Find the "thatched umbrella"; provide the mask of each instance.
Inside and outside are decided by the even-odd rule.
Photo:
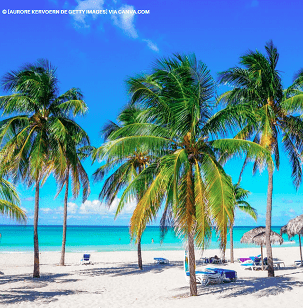
[[[301,240],[301,236],[303,233],[303,215],[300,215],[295,218],[290,220],[287,224],[280,229],[280,234],[286,233],[290,240],[294,235],[298,235],[299,237],[300,252],[301,262],[301,266],[303,266],[302,253]]]
[[[262,270],[264,269],[263,266],[263,246],[266,245],[266,234],[265,232],[266,228],[264,227],[257,227],[245,233],[242,237],[240,241],[242,243],[249,243],[247,244],[253,243],[260,246],[261,248],[261,262]],[[271,231],[270,238],[271,244],[279,243],[281,245],[283,242],[283,238],[277,233],[273,231]]]

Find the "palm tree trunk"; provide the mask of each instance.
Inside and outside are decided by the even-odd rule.
[[[138,253],[138,265],[140,270],[143,270],[142,260],[141,247],[141,238],[142,237],[138,238],[138,249],[137,247]]]
[[[188,239],[188,253],[189,251],[188,258],[189,263],[190,281],[190,295],[193,296],[197,296],[196,276],[195,271],[195,266],[196,264],[195,259],[194,240],[193,221],[193,217],[195,213],[194,200],[193,177],[192,165],[190,165],[190,168],[187,174],[187,196],[186,205],[187,209]]]
[[[300,252],[301,266],[303,266],[302,255],[301,239],[301,234],[299,234],[299,238]]]
[[[234,258],[233,243],[233,224],[231,224],[230,229],[230,262],[233,263],[234,263]]]
[[[265,231],[266,237],[266,249],[267,253],[268,273],[268,277],[274,277],[274,269],[273,264],[272,249],[270,239],[271,226],[272,206],[272,202],[273,182],[273,170],[271,166],[269,166],[268,169],[268,183],[267,200],[266,221],[266,233]]]
[[[188,237],[188,259],[189,263],[190,281],[190,295],[193,296],[197,296],[196,276],[195,273],[195,257],[194,244],[194,240],[193,233],[191,232],[189,232]]]
[[[264,269],[264,265],[263,250],[263,246],[261,243],[261,260],[262,264],[261,262],[262,272]]]
[[[36,180],[35,197],[35,203],[34,222],[34,269],[33,276],[34,278],[38,278],[40,277],[39,262],[39,253],[38,234],[38,223],[39,203],[39,191],[40,181],[38,180]]]
[[[226,248],[226,243],[225,243],[222,250],[222,258],[221,258],[223,263],[225,263]]]
[[[68,168],[66,180],[66,184],[65,182],[66,187],[64,201],[64,210],[63,225],[63,229],[62,246],[61,253],[60,266],[64,266],[65,264],[65,254],[66,238],[67,220],[67,206],[68,198],[69,180],[69,168]]]

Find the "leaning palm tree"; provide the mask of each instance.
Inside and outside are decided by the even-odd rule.
[[[250,112],[250,116],[236,137],[240,139],[250,139],[259,144],[270,152],[273,156],[277,170],[280,164],[280,159],[279,142],[281,140],[292,166],[292,175],[295,187],[298,187],[301,181],[302,172],[301,161],[301,155],[303,148],[303,141],[302,137],[303,129],[303,122],[300,117],[293,113],[302,109],[303,105],[302,84],[302,79],[303,73],[299,74],[293,84],[287,90],[283,91],[282,83],[280,73],[277,69],[279,55],[276,48],[271,41],[265,45],[266,53],[265,55],[257,51],[250,51],[240,58],[240,66],[232,68],[219,74],[219,82],[233,87],[233,89],[221,95],[219,101],[226,103],[230,107],[237,107],[241,106]],[[268,277],[274,277],[274,271],[270,238],[272,208],[273,174],[274,170],[272,166],[268,166],[268,184],[267,199],[266,222],[266,234],[267,242],[266,246],[268,265]],[[258,167],[262,168],[262,162],[257,158],[254,165],[254,172]]]
[[[81,162],[81,160],[89,156],[92,149],[89,145],[89,138],[85,131],[81,129],[75,132],[70,128],[70,135],[68,139],[62,147],[64,151],[65,164],[54,162],[55,177],[59,187],[59,189],[56,196],[58,196],[65,185],[64,205],[63,210],[63,226],[62,245],[60,263],[61,267],[65,265],[65,252],[66,244],[67,222],[67,213],[69,189],[70,178],[71,178],[72,194],[74,198],[77,198],[80,192],[80,188],[82,187],[83,195],[82,203],[86,201],[90,193],[90,185],[88,176]],[[60,157],[61,161],[64,157]]]
[[[3,215],[20,222],[25,222],[26,220],[26,215],[23,209],[20,208],[20,200],[17,192],[14,186],[8,181],[2,177],[0,177],[0,213]]]
[[[47,60],[40,60],[36,63],[26,65],[17,71],[11,71],[4,76],[1,84],[3,89],[13,93],[0,97],[0,107],[3,111],[3,115],[10,117],[0,122],[0,139],[2,146],[0,153],[1,166],[7,170],[15,181],[20,180],[30,186],[35,185],[34,241],[34,277],[40,277],[39,262],[38,228],[39,199],[40,187],[52,171],[54,166],[53,162],[64,163],[64,152],[64,146],[69,134],[70,127],[77,131],[78,126],[73,120],[74,115],[86,113],[87,107],[83,100],[70,98],[76,94],[79,98],[81,94],[80,89],[72,88],[62,95],[58,95],[58,82],[55,69]]]
[[[100,200],[105,200],[110,207],[116,198],[118,193],[123,191],[137,175],[141,173],[151,162],[151,156],[147,155],[143,148],[138,147],[132,154],[120,159],[115,155],[107,155],[105,164],[98,168],[94,174],[95,181],[102,181],[106,175],[110,175],[106,179],[99,195]],[[137,123],[142,123],[142,109],[127,105],[118,116],[118,124],[111,121],[105,125],[102,131],[105,141],[110,139],[111,134],[117,132],[120,128]],[[143,270],[141,247],[141,236],[137,241],[138,265],[139,269]],[[103,151],[102,146],[94,151],[93,156],[93,160],[100,158],[100,154]],[[133,199],[140,200],[140,192],[134,192]],[[116,216],[119,214],[117,211]]]
[[[253,142],[233,139],[217,139],[218,135],[223,134],[228,126],[235,121],[222,114],[212,116],[213,106],[211,102],[214,92],[215,84],[205,64],[196,60],[195,56],[177,56],[158,61],[150,75],[141,75],[128,80],[132,103],[143,108],[146,122],[126,125],[110,135],[109,141],[102,148],[101,158],[115,155],[119,160],[130,155],[140,146],[146,148],[147,154],[157,158],[148,166],[130,183],[121,196],[117,212],[130,200],[134,191],[140,191],[142,195],[132,215],[130,228],[132,237],[139,239],[146,225],[155,219],[160,208],[164,206],[163,224],[167,216],[171,217],[176,231],[187,239],[190,277],[190,295],[197,295],[195,267],[194,240],[199,247],[204,248],[211,235],[211,226],[215,225],[220,237],[221,242],[226,242],[228,221],[233,219],[233,202],[234,198],[231,180],[218,161],[218,156],[224,153],[235,154],[245,152],[252,158],[258,156],[269,162],[270,158],[266,150]]]
[[[234,202],[234,212],[237,208],[238,209],[246,213],[252,217],[253,219],[257,220],[257,210],[250,205],[245,199],[247,198],[250,193],[249,191],[242,188],[241,188],[239,183],[237,183],[233,185],[234,197],[235,195]],[[234,221],[230,221],[230,259],[231,263],[234,263],[233,242],[233,235]]]

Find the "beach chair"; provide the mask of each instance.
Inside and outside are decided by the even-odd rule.
[[[280,270],[282,263],[285,268],[285,264],[284,261],[276,260],[273,261],[273,266],[277,268],[278,270],[279,268]]]
[[[154,258],[154,262],[158,264],[169,264],[169,260],[165,258]]]
[[[83,257],[80,261],[81,266],[83,264],[91,264],[90,258],[90,254],[83,254]]]
[[[294,261],[294,265],[298,267],[302,265],[303,266],[303,264],[301,262],[301,260],[297,260],[299,261]]]
[[[237,258],[238,262],[243,263],[247,261],[252,262],[250,261],[254,261],[255,258],[259,258],[262,256],[260,255],[259,255],[255,257],[253,256],[242,258],[238,258],[238,260]]]
[[[261,259],[258,257],[250,257],[251,261],[246,261],[241,264],[240,265],[245,268],[247,268],[253,270],[262,269]],[[263,268],[264,270],[267,269],[267,258],[264,258]]]
[[[205,257],[201,257],[201,259],[200,259],[203,265],[204,264],[219,264],[223,263],[222,259],[220,258],[211,257],[209,258]]]
[[[224,281],[229,282],[233,282],[237,280],[237,273],[236,271],[222,268],[207,268],[207,270],[210,270],[216,273],[219,273]]]
[[[221,274],[217,273],[216,273],[213,271],[205,269],[204,271],[195,271],[196,278],[196,282],[202,285],[203,286],[205,286],[211,283],[222,283],[223,281]],[[189,282],[190,280],[190,275],[188,261],[187,253],[185,252],[184,266],[185,274],[186,281]]]

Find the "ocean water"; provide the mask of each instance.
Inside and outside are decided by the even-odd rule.
[[[136,250],[136,245],[131,242],[128,226],[68,226],[67,231],[66,252],[74,252],[113,251],[123,251]],[[27,225],[0,225],[0,231],[1,235],[0,242],[0,252],[22,252],[33,251],[33,226]],[[180,250],[184,249],[184,241],[175,234],[173,230],[170,230],[164,239],[163,243],[160,242],[160,231],[159,227],[149,226],[146,229],[142,237],[142,250]],[[62,226],[39,226],[38,231],[40,251],[60,251],[62,240]],[[240,240],[243,234],[254,227],[247,226],[245,227],[234,227],[234,248],[256,247],[254,245],[246,244],[241,244]],[[298,246],[298,237],[293,238],[296,241],[289,241],[287,236],[283,235],[284,241],[283,246]],[[219,248],[219,243],[214,232],[208,248]],[[280,227],[273,227],[272,229],[279,233]],[[229,247],[229,237],[227,247]]]

